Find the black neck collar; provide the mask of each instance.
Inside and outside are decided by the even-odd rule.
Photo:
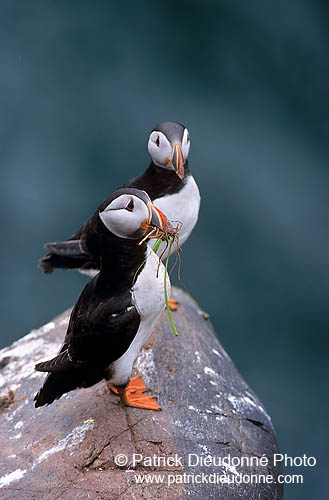
[[[105,289],[110,289],[117,292],[123,291],[131,288],[138,275],[144,266],[148,246],[144,243],[138,246],[140,239],[126,239],[120,238],[111,233],[104,227],[103,223],[99,220],[98,227],[98,251],[101,261],[101,269],[98,278],[98,285]]]

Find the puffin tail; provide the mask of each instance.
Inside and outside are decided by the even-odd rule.
[[[36,408],[44,405],[49,404],[58,399],[64,394],[78,388],[85,388],[90,387],[103,379],[105,374],[104,371],[95,369],[90,371],[86,368],[81,368],[77,369],[73,369],[69,371],[57,372],[49,372],[43,385],[34,398]]]
[[[65,393],[75,389],[80,386],[77,378],[73,372],[62,372],[60,373],[49,373],[46,378],[44,384],[34,398],[36,408],[48,404],[50,404],[57,399],[58,399]]]
[[[100,381],[105,375],[104,369],[100,366],[92,366],[84,365],[78,367],[70,357],[68,350],[64,344],[61,352],[54,358],[44,362],[38,363],[35,367],[36,371],[49,372],[43,385],[34,398],[36,408],[46,404],[50,404],[55,400],[60,398],[65,393],[81,387],[89,387]]]

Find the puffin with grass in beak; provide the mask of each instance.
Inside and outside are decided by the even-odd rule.
[[[151,158],[151,163],[148,169],[141,175],[127,182],[123,187],[135,188],[146,191],[155,205],[166,214],[168,220],[179,222],[181,227],[177,242],[179,247],[186,241],[197,222],[200,204],[200,196],[198,187],[189,169],[188,162],[188,157],[190,149],[190,137],[187,128],[177,122],[163,122],[154,127],[149,137],[148,148]],[[40,261],[38,266],[47,274],[58,268],[75,269],[85,274],[93,276],[99,271],[101,264],[100,255],[91,247],[87,248],[83,243],[87,231],[90,227],[90,220],[95,220],[95,216],[103,206],[109,204],[111,194],[96,211],[92,218],[77,231],[72,237],[65,241],[44,244],[48,252]],[[161,255],[165,248],[164,241],[160,246],[158,254]],[[163,253],[162,258],[166,258],[168,250]]]
[[[87,388],[106,378],[124,405],[155,410],[160,409],[155,399],[144,394],[145,388],[142,378],[136,377],[130,382],[133,364],[140,350],[148,339],[160,316],[165,307],[164,285],[165,269],[159,258],[147,244],[146,237],[151,237],[156,227],[158,236],[172,227],[166,217],[152,202],[146,192],[132,188],[123,188],[114,192],[87,223],[81,236],[81,250],[96,257],[100,263],[100,271],[85,287],[72,311],[64,342],[57,356],[51,360],[42,362],[36,365],[36,370],[48,373],[43,385],[35,397],[35,406],[39,407],[51,403],[66,393],[77,388]],[[167,287],[170,291],[170,282],[167,274]]]

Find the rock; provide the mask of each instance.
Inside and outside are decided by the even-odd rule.
[[[140,354],[135,365],[135,371],[142,375],[152,394],[157,396],[163,411],[156,412],[121,407],[117,396],[109,392],[104,381],[88,389],[73,391],[48,407],[35,409],[32,399],[44,380],[45,374],[33,371],[35,363],[55,355],[63,339],[69,319],[69,311],[37,330],[32,332],[0,352],[0,434],[2,446],[0,452],[0,500],[59,500],[166,499],[249,499],[273,500],[283,498],[280,484],[234,484],[226,481],[256,474],[271,475],[275,478],[280,472],[273,464],[273,455],[278,449],[271,421],[260,401],[241,377],[217,339],[210,323],[193,300],[182,291],[174,288],[174,297],[179,303],[179,308],[174,317],[180,336],[174,337],[165,312],[150,341]],[[262,457],[269,465],[254,465]],[[115,459],[121,456],[122,463],[117,466]],[[211,484],[216,479],[219,484]]]

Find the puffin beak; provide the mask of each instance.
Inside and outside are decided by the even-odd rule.
[[[176,143],[173,147],[172,156],[171,161],[176,173],[181,180],[185,179],[184,178],[184,168],[183,157],[181,147],[179,143]]]
[[[146,229],[159,228],[163,230],[165,230],[167,223],[167,218],[164,214],[163,212],[150,202],[149,201],[147,205],[149,213],[149,217],[147,221],[146,220],[142,222],[141,227],[142,229]],[[156,237],[158,236],[154,236],[152,237]]]
[[[151,216],[149,223],[150,226],[157,227],[163,230],[166,228],[167,218],[163,212],[161,210],[151,203],[149,203],[149,208]]]

